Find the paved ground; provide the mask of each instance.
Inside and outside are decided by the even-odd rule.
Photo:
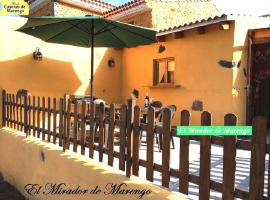
[[[13,186],[6,182],[1,179],[1,176],[0,179],[0,200],[25,200],[26,198],[19,193]]]

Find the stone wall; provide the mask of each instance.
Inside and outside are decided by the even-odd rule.
[[[48,2],[48,3],[44,5],[32,12],[30,9],[30,16],[49,16],[53,15],[54,11],[53,13],[54,7],[54,3],[52,2]]]
[[[152,17],[151,10],[132,16],[123,18],[121,21],[128,23],[131,23],[132,21],[132,24],[139,25],[139,26],[150,27],[148,28],[152,27]]]
[[[91,13],[89,12],[74,8],[64,5],[60,3],[55,2],[54,5],[54,15],[57,16],[81,16],[90,15]]]
[[[206,0],[198,1],[181,0],[177,1],[172,1],[146,0],[146,7],[147,11],[145,11],[138,9],[137,13],[127,14],[125,16],[117,17],[112,17],[114,19],[129,23],[133,23],[136,25],[147,27],[151,27],[159,29],[164,29],[170,27],[182,25],[192,22],[199,21],[221,15],[221,14],[212,2]],[[130,12],[128,10],[124,12]]]
[[[199,21],[203,19],[207,19],[210,17],[214,17],[218,15],[221,15],[213,3],[208,1],[193,1],[185,0],[170,2],[164,2],[148,0],[148,5],[152,10],[152,23],[154,27],[158,29],[162,29],[174,26],[184,25],[186,23],[194,22],[198,20]]]

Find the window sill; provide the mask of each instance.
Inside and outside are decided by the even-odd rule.
[[[182,86],[180,85],[176,85],[172,83],[161,83],[163,84],[158,84],[154,86],[148,86],[151,88],[178,88]]]

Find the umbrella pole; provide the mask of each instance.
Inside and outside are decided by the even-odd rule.
[[[92,24],[91,25],[91,70],[90,85],[90,101],[93,102],[93,79],[94,63],[94,22],[95,21],[91,20]]]

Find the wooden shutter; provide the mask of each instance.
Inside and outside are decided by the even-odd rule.
[[[157,60],[153,60],[153,86],[157,85],[159,81],[159,68],[158,61]]]

